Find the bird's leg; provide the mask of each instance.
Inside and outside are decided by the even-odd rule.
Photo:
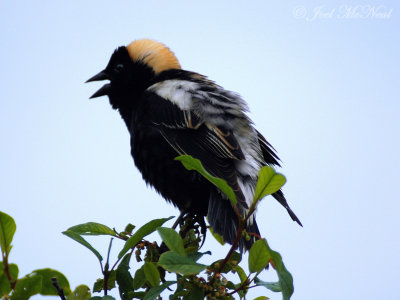
[[[186,214],[186,211],[182,210],[184,211],[181,211],[181,212],[174,224],[173,223],[172,229],[176,229],[177,226],[183,221]]]
[[[185,219],[186,211],[182,211],[176,220],[172,227],[173,230],[174,228],[174,231],[179,224],[181,226],[184,219]],[[161,254],[169,250],[165,243],[163,242],[162,242],[159,248],[159,253]]]
[[[200,235],[202,235],[201,241],[202,240],[199,250],[202,247],[205,241],[207,229],[207,226],[205,222],[204,217],[196,214],[192,214],[185,211],[182,211],[175,222],[171,228],[176,229],[179,224],[180,228],[179,232],[183,239],[191,229],[194,229],[199,235],[198,226],[195,226],[196,222],[200,227]]]
[[[202,236],[201,240],[202,240],[200,247],[199,245],[199,249],[202,247],[205,241],[207,229],[207,226],[205,222],[204,216],[202,215],[194,214],[196,215],[188,215],[186,218],[187,222],[185,222],[185,226],[184,233],[185,234],[191,230],[189,229],[194,229],[196,234],[199,238]],[[197,223],[198,225],[195,224]],[[200,226],[200,231],[199,229]]]
[[[199,250],[203,246],[206,239],[207,227],[207,225],[206,225],[204,217],[200,216],[197,221],[198,221],[198,222],[200,226],[200,233],[201,233],[203,237],[202,238],[202,242],[199,248]]]
[[[180,232],[183,238],[190,230],[191,229],[195,229],[194,226],[195,220],[194,222],[195,217],[196,216],[190,213],[187,213],[186,215],[182,217],[181,224]]]

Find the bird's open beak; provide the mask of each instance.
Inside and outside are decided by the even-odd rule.
[[[111,90],[111,84],[109,83],[107,83],[92,95],[89,99],[95,98],[109,94]],[[85,82],[86,83],[96,81],[100,81],[110,79],[108,75],[103,71],[101,71],[101,72],[92,77]]]

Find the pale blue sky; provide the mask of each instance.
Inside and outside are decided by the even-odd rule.
[[[118,114],[110,109],[107,98],[88,100],[100,84],[83,84],[85,80],[104,68],[113,50],[138,38],[152,38],[167,44],[176,54],[184,68],[204,74],[226,88],[240,93],[248,103],[256,126],[276,148],[283,162],[282,172],[289,179],[284,190],[293,209],[304,224],[304,228],[298,227],[272,198],[265,199],[259,208],[257,217],[260,229],[272,247],[281,253],[287,267],[294,276],[295,287],[294,300],[373,299],[399,299],[400,258],[399,218],[400,208],[398,192],[400,143],[399,4],[395,1],[344,1],[339,4],[326,4],[322,1],[228,1],[36,1],[1,1],[0,6],[0,81],[1,99],[0,122],[0,209],[15,218],[18,227],[10,260],[19,265],[21,275],[38,268],[50,267],[60,270],[69,278],[72,288],[81,283],[92,284],[99,275],[97,260],[88,251],[60,233],[68,227],[88,221],[101,222],[121,230],[129,222],[140,225],[153,218],[177,215],[177,211],[144,184],[130,157],[129,136]],[[253,297],[265,294],[274,300],[282,297],[260,288],[251,291]],[[217,255],[224,253],[210,237],[206,244]],[[99,238],[96,244],[104,255],[109,240]],[[358,14],[344,15],[344,8],[356,10]],[[373,10],[387,15],[373,15]]]

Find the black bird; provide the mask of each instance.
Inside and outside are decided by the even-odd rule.
[[[266,165],[280,166],[273,148],[259,132],[253,127],[253,123],[246,114],[248,106],[238,94],[224,89],[203,75],[182,69],[176,57],[165,45],[152,40],[142,39],[116,49],[105,69],[87,81],[110,80],[90,98],[107,95],[113,109],[118,110],[128,129],[131,137],[131,154],[146,183],[151,185],[167,200],[179,208],[181,212],[198,216],[203,220],[205,216],[215,232],[221,235],[225,241],[232,244],[236,235],[238,219],[230,202],[218,189],[196,172],[186,170],[179,161],[173,159],[179,155],[188,154],[199,159],[210,174],[225,179],[237,195],[239,212],[245,214],[252,200],[259,169]],[[300,221],[289,207],[281,190],[272,194],[287,210],[292,219],[301,225]],[[260,234],[253,216],[246,226],[248,232]],[[240,241],[239,248],[248,249],[254,241],[254,235],[250,241]]]

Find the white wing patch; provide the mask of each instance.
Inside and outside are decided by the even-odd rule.
[[[193,107],[192,92],[197,90],[199,88],[199,84],[194,82],[187,81],[181,80],[166,80],[155,84],[149,87],[148,90],[155,93],[159,96],[170,101],[178,106],[181,110],[191,110]]]

